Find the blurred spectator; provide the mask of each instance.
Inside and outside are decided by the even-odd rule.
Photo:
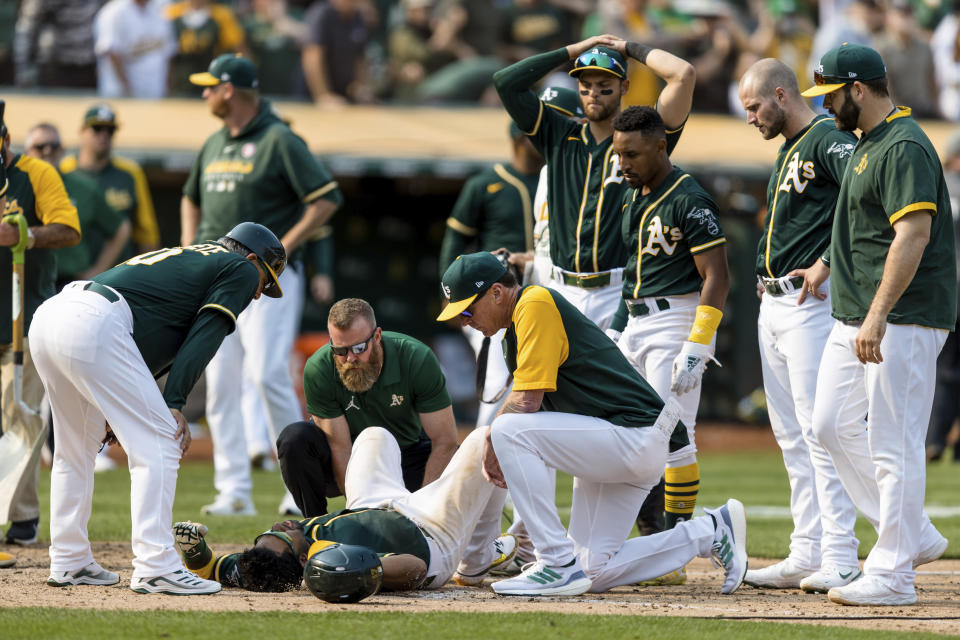
[[[944,17],[933,33],[930,44],[933,53],[936,81],[939,88],[938,106],[943,117],[953,121],[960,121],[960,21],[956,10]]]
[[[14,77],[13,48],[15,36],[15,26],[17,18],[19,4],[18,0],[0,0],[0,85],[14,85]]]
[[[391,30],[388,37],[388,53],[393,99],[406,102],[414,99],[417,89],[427,76],[456,59],[456,55],[453,51],[437,49],[433,38],[434,30],[431,13],[434,4],[434,0],[401,0],[402,21]]]
[[[891,0],[886,11],[886,29],[876,40],[876,49],[886,65],[889,91],[895,104],[911,107],[914,118],[933,118],[938,116],[937,95],[933,55],[929,44],[920,37],[910,0]]]
[[[749,37],[749,51],[742,55],[734,77],[740,78],[743,72],[759,59],[770,57],[778,59],[790,67],[799,78],[812,81],[812,70],[809,60],[816,28],[809,16],[805,15],[801,6],[795,0],[749,0],[750,16],[749,22],[756,24]],[[743,107],[735,94],[732,98],[735,113],[741,113]]]
[[[169,59],[177,49],[171,24],[164,18],[162,8],[166,0],[109,0],[97,14],[94,22],[95,50],[97,55],[98,91],[103,96],[114,97],[159,98],[166,95]]]
[[[286,0],[254,0],[252,13],[244,19],[243,26],[246,33],[253,60],[259,70],[261,92],[265,94],[292,96],[297,94],[302,84],[302,74],[300,66],[301,48],[306,41],[307,33],[307,26],[289,10]]]
[[[206,71],[210,60],[223,53],[249,54],[244,41],[244,33],[232,9],[227,6],[207,0],[183,0],[166,6],[165,15],[171,21],[177,45],[176,52],[170,62],[170,90],[172,95],[189,96],[200,96],[199,88],[189,83],[189,75]]]
[[[732,8],[723,0],[690,0],[676,5],[678,10],[698,19],[694,33],[684,57],[693,65],[696,71],[696,84],[693,97],[693,109],[699,111],[728,112],[730,87],[736,81],[735,72],[741,53],[748,50],[747,35],[735,17]]]
[[[572,40],[570,22],[566,13],[546,0],[515,0],[502,10],[500,18],[501,24],[498,51],[500,58],[511,63],[545,51],[549,51],[564,46]]]
[[[947,446],[948,436],[955,422],[960,416],[960,341],[957,336],[960,331],[960,322],[954,332],[949,333],[937,360],[936,386],[930,423],[926,441],[926,454],[928,462],[940,460]],[[948,140],[945,159],[943,163],[944,177],[950,198],[953,218],[955,240],[960,247],[960,132],[954,132]],[[960,440],[954,443],[952,459],[954,463],[960,463]],[[958,287],[960,287],[960,254],[958,254]]]
[[[97,87],[97,74],[93,27],[94,18],[100,6],[99,0],[23,0],[16,26],[16,38],[14,44],[14,52],[16,85],[23,87],[36,85],[59,87],[71,87],[93,89]],[[41,48],[41,34],[46,45]]]
[[[80,147],[78,155],[64,157],[59,168],[65,175],[76,170],[95,182],[109,205],[131,221],[130,239],[134,246],[126,249],[122,257],[128,258],[134,255],[159,248],[160,237],[152,199],[144,173],[137,163],[128,159],[112,155],[112,145],[118,126],[116,114],[107,104],[96,104],[86,111],[80,135]]]
[[[884,7],[876,0],[851,0],[843,7],[843,14],[825,22],[821,22],[815,37],[810,57],[811,64],[815,65],[827,51],[840,45],[845,42],[865,45],[876,48],[876,39],[884,28],[885,15]]]
[[[311,6],[306,15],[308,34],[307,43],[302,52],[302,65],[307,84],[314,101],[320,104],[343,104],[349,101],[361,103],[372,102],[373,94],[368,81],[368,72],[365,48],[370,37],[370,26],[374,21],[372,6],[362,0],[319,0]]]

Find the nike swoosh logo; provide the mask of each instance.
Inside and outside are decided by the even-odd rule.
[[[838,572],[841,579],[846,579],[851,575],[853,574],[853,571],[851,571],[847,573],[846,574]]]

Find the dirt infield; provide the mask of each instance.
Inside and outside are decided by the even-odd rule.
[[[673,616],[758,621],[763,620],[902,631],[923,631],[947,634],[960,634],[960,560],[943,560],[927,565],[917,578],[918,606],[845,608],[828,602],[825,596],[806,595],[798,591],[756,590],[745,586],[732,596],[719,596],[721,574],[706,560],[696,559],[688,567],[688,584],[674,587],[622,587],[606,593],[570,598],[500,598],[487,588],[462,588],[451,584],[438,590],[395,595],[379,595],[355,605],[330,605],[317,600],[305,590],[284,594],[262,594],[229,589],[210,597],[176,598],[177,610],[214,611],[288,611],[304,613],[338,610],[425,612],[429,611],[506,612],[554,611],[564,613]],[[18,566],[0,570],[0,607],[39,606],[78,609],[144,610],[170,607],[169,596],[140,595],[127,590],[131,574],[129,545],[125,543],[96,543],[93,550],[100,564],[121,574],[121,583],[113,587],[71,587],[58,589],[46,586],[48,559],[45,546],[17,550]],[[239,551],[237,546],[219,545],[218,552]],[[750,561],[759,567],[772,561],[759,559]]]

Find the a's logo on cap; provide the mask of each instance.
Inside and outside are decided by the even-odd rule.
[[[106,120],[112,119],[113,115],[112,111],[106,106],[101,106],[97,113],[97,117],[101,119]]]
[[[823,73],[824,68],[822,63],[821,63],[817,65],[816,72],[818,73]]]
[[[442,283],[441,282],[441,286],[443,293],[448,300],[451,298],[451,290],[449,286]]]
[[[230,82],[231,80],[230,74],[226,72],[225,72],[221,74],[221,81],[224,82]]]

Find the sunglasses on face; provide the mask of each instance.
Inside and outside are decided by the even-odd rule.
[[[460,316],[468,318],[473,318],[473,313],[469,310],[475,306],[478,301],[484,296],[489,289],[489,288],[478,295],[470,305],[465,310],[460,313]]]
[[[40,143],[32,145],[31,149],[45,154],[57,151],[61,149],[61,142],[48,142],[46,143]]]
[[[373,333],[363,342],[348,346],[331,346],[333,353],[338,356],[342,357],[347,355],[349,351],[356,355],[363,354],[367,349],[370,342],[376,334],[377,328],[374,328]]]
[[[105,132],[112,136],[117,128],[110,125],[96,124],[91,126],[94,133],[100,134]]]
[[[583,54],[577,58],[574,69],[586,67],[597,67],[605,69],[614,70],[623,73],[624,69],[621,63],[612,57],[606,54],[589,52]]]

